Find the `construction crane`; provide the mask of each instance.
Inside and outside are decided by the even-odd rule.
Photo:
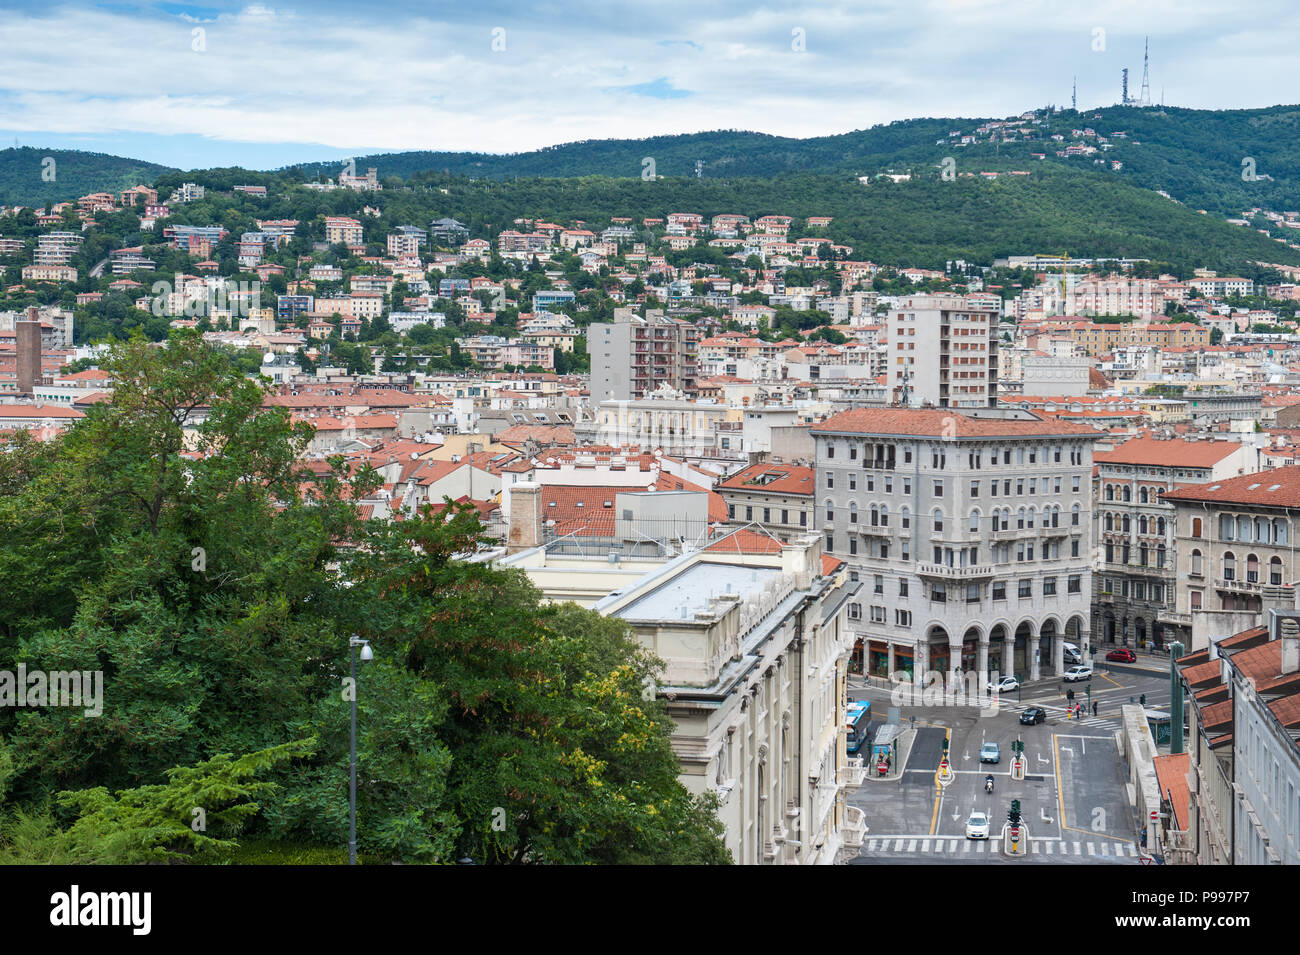
[[[1071,260],[1070,256],[1068,252],[1064,252],[1059,254],[1047,254],[1035,253],[1036,259],[1057,259],[1061,260],[1061,269],[1060,294],[1063,302],[1068,289],[1068,264]]]

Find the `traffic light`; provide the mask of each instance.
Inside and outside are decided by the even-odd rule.
[[[1008,814],[1008,820],[1012,828],[1013,834],[1017,831],[1021,821],[1021,805],[1019,800],[1013,800],[1011,803],[1011,808]]]
[[[1146,703],[1146,694],[1141,694],[1140,701],[1141,705],[1145,707]]]
[[[1067,700],[1073,701],[1075,697],[1075,692],[1072,688],[1067,691]]]

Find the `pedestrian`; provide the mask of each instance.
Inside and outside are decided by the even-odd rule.
[[[1095,718],[1098,714],[1098,702],[1094,701],[1092,705],[1093,715]]]

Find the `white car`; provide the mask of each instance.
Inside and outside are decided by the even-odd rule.
[[[1091,666],[1081,665],[1077,665],[1071,667],[1065,671],[1063,678],[1065,682],[1077,682],[1091,679],[1093,672]]]
[[[1013,676],[1005,676],[995,683],[991,682],[986,686],[989,693],[997,693],[1008,692],[1016,690],[1019,686],[1018,680]]]
[[[990,825],[988,815],[975,810],[968,819],[966,826],[966,838],[971,839],[989,839]]]

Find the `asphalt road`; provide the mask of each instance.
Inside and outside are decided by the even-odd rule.
[[[1000,700],[997,708],[968,705],[900,706],[900,716],[904,724],[915,718],[919,730],[901,780],[867,780],[848,800],[865,811],[869,831],[860,854],[850,864],[1138,864],[1137,821],[1125,798],[1126,771],[1115,742],[1119,706],[1146,695],[1148,708],[1168,708],[1168,677],[1139,666],[1106,665],[1094,672],[1091,699],[1098,703],[1098,716],[1067,720],[1065,691],[1074,687],[1078,703],[1087,699],[1087,683],[1064,684],[1055,679],[1028,685]],[[1031,851],[1025,857],[1003,855],[1000,837],[1012,799],[1019,799]],[[992,837],[989,841],[965,839],[966,820],[975,809],[990,816]],[[853,699],[869,698],[882,721],[891,704],[889,691],[881,687],[851,690]],[[1027,778],[1017,781],[1010,776],[1011,744],[1018,739],[1024,742]],[[941,787],[935,778],[945,737],[954,773],[953,782]],[[1020,725],[1019,714],[1030,706],[1040,706],[1049,714],[1045,723]],[[998,742],[1002,754],[998,764],[980,764],[979,751],[984,742]],[[995,778],[994,794],[984,793],[984,777],[991,772]]]

